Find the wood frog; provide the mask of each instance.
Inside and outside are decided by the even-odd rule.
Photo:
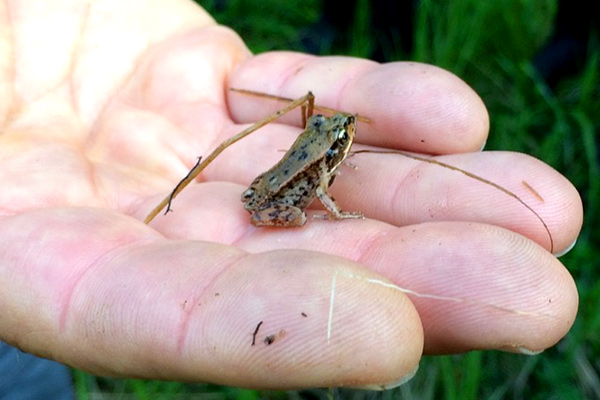
[[[360,212],[343,212],[327,190],[334,180],[338,168],[347,156],[355,137],[356,116],[349,114],[339,113],[330,118],[317,114],[308,119],[306,127],[280,161],[267,171],[259,175],[242,195],[242,200],[245,204],[245,209],[251,213],[250,222],[256,226],[300,227],[307,221],[305,210],[317,196],[328,212],[320,217],[328,219],[365,218]]]

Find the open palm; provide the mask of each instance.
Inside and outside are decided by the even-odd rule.
[[[489,348],[536,352],[554,344],[571,328],[577,307],[577,293],[570,275],[551,253],[547,230],[531,212],[505,193],[450,170],[391,154],[358,154],[350,160],[358,169],[343,169],[331,190],[345,211],[363,211],[368,219],[337,221],[310,220],[303,229],[259,229],[250,225],[239,196],[255,176],[274,164],[299,131],[299,113],[293,113],[226,150],[173,204],[174,212],[157,218],[148,226],[140,222],[186,173],[197,159],[250,123],[283,105],[226,91],[228,87],[246,88],[294,98],[313,90],[319,104],[368,116],[373,122],[358,126],[357,146],[446,154],[444,161],[481,175],[518,193],[538,211],[552,234],[554,252],[562,252],[578,237],[582,216],[580,199],[570,183],[543,163],[522,154],[477,152],[487,137],[488,117],[480,98],[459,79],[438,68],[421,64],[399,63],[384,65],[352,58],[321,58],[295,53],[272,53],[253,57],[233,32],[217,25],[203,10],[187,0],[129,3],[21,0],[1,8],[0,99],[0,261],[0,338],[20,348],[98,374],[212,382],[238,386],[277,388],[316,386],[391,386],[416,368],[422,352],[440,353]],[[522,182],[532,184],[543,203]]]

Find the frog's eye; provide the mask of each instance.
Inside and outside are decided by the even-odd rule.
[[[346,142],[348,139],[348,134],[346,129],[339,130],[337,140],[340,142]]]
[[[242,201],[248,200],[250,198],[254,195],[254,190],[249,188],[249,189],[245,191],[242,195]]]

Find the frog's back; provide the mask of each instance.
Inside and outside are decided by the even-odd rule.
[[[326,136],[317,131],[304,131],[296,140],[280,161],[262,175],[265,182],[265,186],[271,191],[275,191],[286,185],[304,171],[314,168],[321,161],[323,156],[330,147]]]
[[[353,130],[350,136],[345,135],[347,125],[352,123],[354,117],[350,115],[340,114],[330,118],[319,115],[312,116],[307,123],[307,128],[296,140],[278,163],[255,179],[248,189],[243,193],[242,198],[247,210],[256,210],[273,203],[293,205],[304,210],[314,199],[320,179],[327,179],[331,184],[331,175],[345,157],[353,139]],[[344,133],[345,141],[340,141],[340,132]]]
[[[305,208],[313,201],[316,196],[316,189],[319,183],[319,167],[315,161],[310,168],[288,170],[293,172],[292,178],[287,178],[287,172],[285,163],[279,164],[257,177],[242,195],[242,201],[246,202],[246,210],[255,210],[266,204],[275,203],[293,205],[299,208]],[[280,166],[281,170],[275,169]]]

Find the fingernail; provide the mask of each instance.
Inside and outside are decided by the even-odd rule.
[[[545,351],[543,349],[541,350],[531,350],[523,347],[519,347],[518,349],[521,354],[532,356],[540,354]]]
[[[532,350],[524,347],[514,346],[507,346],[499,348],[498,349],[498,350],[512,353],[516,353],[530,356],[534,356],[539,354],[545,351],[545,349],[539,350]]]
[[[554,256],[557,257],[557,258],[562,256],[569,252],[569,251],[573,249],[577,242],[577,237],[569,246],[561,252],[557,253],[553,253]]]
[[[484,150],[487,143],[487,141],[485,141],[482,145],[479,150],[480,152]]]
[[[384,384],[376,384],[368,385],[357,387],[354,389],[368,390],[377,391],[381,391],[395,388],[400,386],[412,379],[416,375],[419,366],[417,365],[414,369],[407,374],[402,377],[398,380]]]

